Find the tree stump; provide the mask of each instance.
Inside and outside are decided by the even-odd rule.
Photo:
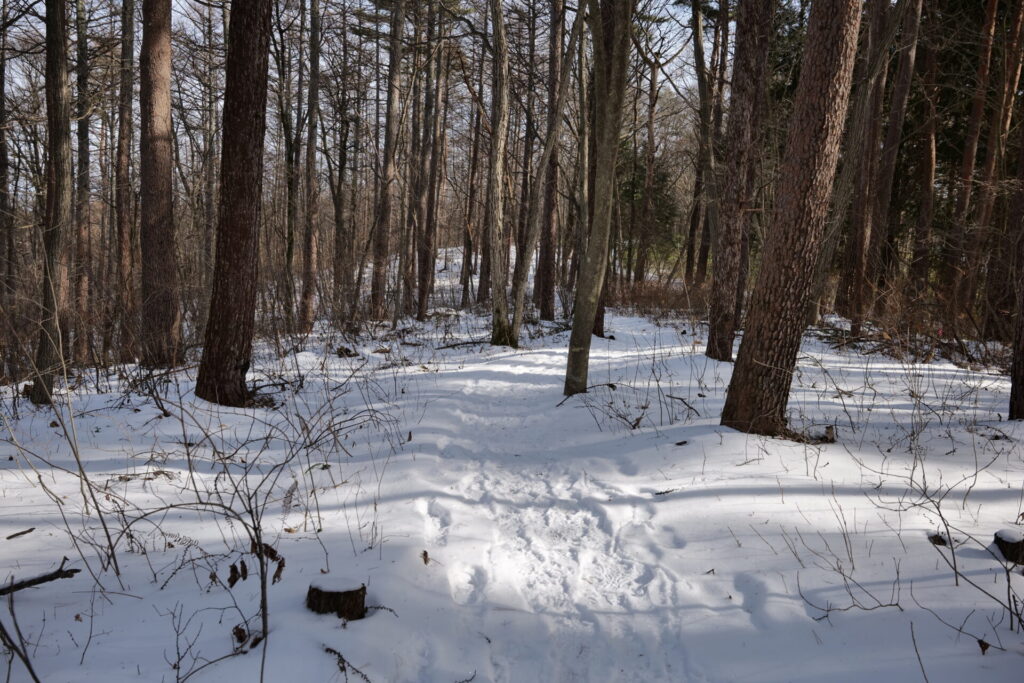
[[[1024,564],[1024,532],[1018,529],[1001,529],[995,533],[994,539],[995,543],[1007,561],[1013,562],[1017,564]]]
[[[365,584],[360,584],[358,588],[347,588],[343,586],[351,586],[353,582],[322,579],[311,583],[307,593],[306,604],[307,608],[319,614],[336,614],[339,618],[349,621],[361,619],[365,617],[367,610],[365,604],[366,588]]]

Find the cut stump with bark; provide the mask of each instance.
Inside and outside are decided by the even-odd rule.
[[[349,621],[361,619],[365,617],[367,610],[365,603],[366,589],[365,584],[360,584],[358,588],[342,588],[352,582],[327,581],[321,580],[311,583],[307,593],[306,604],[307,608],[319,614],[336,614],[339,618]]]
[[[1024,532],[1017,529],[1002,529],[995,533],[994,538],[995,543],[1006,560],[1018,564],[1024,564]]]

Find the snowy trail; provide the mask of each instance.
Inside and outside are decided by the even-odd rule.
[[[271,632],[266,681],[345,681],[331,650],[372,681],[515,683],[526,681],[677,681],[688,683],[855,681],[899,682],[921,678],[919,651],[930,682],[1016,681],[1024,650],[998,605],[964,582],[958,587],[927,537],[941,522],[910,485],[927,473],[928,490],[948,495],[942,511],[956,528],[960,571],[978,584],[1005,589],[1005,572],[985,546],[995,528],[1013,526],[1023,510],[1022,425],[1000,421],[1009,383],[1002,377],[936,363],[925,367],[831,350],[809,338],[794,383],[791,420],[811,432],[838,425],[838,443],[816,446],[743,435],[717,425],[731,366],[707,360],[692,327],[619,316],[608,319],[617,339],[594,341],[590,393],[564,400],[565,333],[539,335],[519,351],[460,343],[483,337],[487,319],[467,316],[438,344],[436,328],[409,327],[404,336],[364,341],[358,358],[340,358],[313,343],[280,362],[269,360],[268,372],[303,376],[302,391],[281,394],[278,408],[252,411],[217,410],[192,399],[187,377],[173,406],[189,418],[166,420],[148,398],[85,393],[77,401],[81,453],[92,480],[144,507],[187,496],[191,475],[204,487],[217,483],[220,460],[296,458],[269,498],[263,524],[288,564],[281,582],[269,587]],[[135,540],[149,551],[123,551],[123,591],[108,576],[105,596],[73,588],[20,594],[17,611],[46,681],[117,680],[176,681],[173,663],[182,648],[200,663],[231,651],[231,626],[258,606],[257,586],[244,580],[230,590],[205,578],[212,569],[222,576],[249,548],[236,525],[208,517],[171,513]],[[0,542],[1,576],[33,574],[62,553],[74,558],[58,510],[8,442],[0,446],[0,539],[34,525],[36,532]],[[304,610],[305,589],[325,574],[368,587],[369,618],[346,625]],[[13,423],[19,443],[73,469],[65,438],[42,410],[23,414]],[[189,681],[256,681],[259,650],[209,666]],[[96,539],[96,524],[81,511],[74,477],[46,472],[42,480]],[[981,656],[973,635],[1004,648]],[[363,420],[368,406],[388,416],[385,422]],[[935,615],[971,633],[958,634]],[[189,457],[202,464],[189,476]]]

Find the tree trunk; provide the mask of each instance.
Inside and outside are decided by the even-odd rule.
[[[1013,358],[1011,370],[1011,386],[1009,408],[1009,419],[1014,420],[1024,419],[1024,144],[1021,144],[1017,165],[1018,186],[1014,194],[1010,220],[1010,230],[1015,239],[1016,258],[1014,283],[1016,288],[1016,319],[1013,346]]]
[[[578,279],[564,390],[565,396],[587,391],[591,336],[607,269],[608,250],[615,194],[615,174],[627,73],[630,60],[630,39],[635,4],[633,0],[588,0],[588,20],[593,38],[594,80],[594,136],[595,172],[593,194],[593,220],[586,251]]]
[[[309,42],[310,58],[307,113],[308,117],[305,169],[305,229],[303,239],[303,272],[297,331],[304,335],[310,333],[313,327],[318,249],[317,225],[319,214],[319,185],[317,175],[317,135],[320,111],[319,104],[320,74],[320,0],[310,0],[310,31]]]
[[[930,267],[932,224],[934,215],[938,120],[937,104],[939,93],[937,78],[937,49],[929,44],[923,47],[925,67],[923,79],[925,107],[925,124],[923,149],[920,157],[919,210],[914,233],[913,253],[909,271],[910,285],[907,292],[909,299],[905,303],[905,308],[911,308],[913,301],[921,298],[927,289]]]
[[[117,230],[118,273],[121,285],[118,289],[119,310],[118,315],[120,357],[124,360],[133,359],[136,353],[137,323],[137,310],[133,229],[132,189],[130,173],[133,130],[134,36],[134,0],[123,0],[121,18],[121,43],[117,149],[115,164],[115,207]]]
[[[226,65],[221,172],[222,186],[217,237],[216,259],[210,310],[206,331],[205,345],[196,387],[196,396],[222,405],[241,406],[249,403],[251,396],[245,381],[251,358],[258,272],[258,240],[262,189],[263,163],[272,0],[232,0]]]
[[[149,367],[168,367],[178,364],[181,341],[181,319],[173,210],[173,132],[171,118],[171,0],[143,0],[143,36],[140,57],[140,104],[141,126],[140,151],[141,244],[142,250],[142,363]]]
[[[886,134],[881,151],[875,186],[876,190],[872,223],[873,229],[866,286],[870,292],[877,283],[883,283],[887,276],[887,268],[882,264],[894,262],[896,256],[885,245],[893,243],[896,235],[895,221],[890,221],[892,197],[899,151],[903,136],[903,128],[915,68],[917,45],[924,0],[913,0],[903,20],[900,56],[891,99]],[[871,302],[876,302],[879,295],[876,291]],[[866,306],[867,313],[871,311],[871,306]]]
[[[396,165],[396,154],[399,118],[399,104],[403,47],[402,36],[404,24],[405,0],[396,0],[391,17],[385,136],[378,207],[373,230],[373,270],[371,278],[371,291],[370,314],[372,318],[381,319],[386,318],[386,289],[391,226],[393,222],[393,196],[397,182]]]
[[[535,285],[540,318],[551,322],[555,316],[555,262],[558,231],[557,209],[558,205],[559,161],[557,141],[545,170],[543,220]],[[550,0],[550,13],[548,79],[548,107],[547,126],[550,132],[561,119],[561,112],[554,106],[561,82],[564,23],[564,0]],[[573,49],[566,53],[572,55]]]
[[[760,123],[756,115],[766,80],[769,45],[775,0],[749,0],[738,5],[736,43],[729,114],[729,127],[725,142],[727,167],[718,232],[716,236],[713,263],[713,290],[710,300],[709,329],[707,355],[715,360],[730,361],[738,322],[737,317],[743,236],[749,231],[753,187],[748,183],[757,151]]]
[[[29,393],[30,400],[37,405],[51,403],[55,376],[63,368],[61,319],[64,306],[63,281],[66,277],[67,259],[65,238],[72,221],[72,174],[70,129],[71,113],[67,63],[67,0],[45,0],[45,91],[47,123],[46,212],[43,228],[43,271],[40,310],[42,316],[35,358],[36,379]]]
[[[772,435],[787,433],[785,411],[796,358],[806,321],[806,308],[814,279],[839,153],[849,94],[862,4],[857,0],[819,0],[812,4],[806,43],[781,171],[777,206],[769,239],[752,297],[745,336],[742,341],[722,415],[722,424],[742,431]]]
[[[88,22],[84,0],[76,0],[76,44],[77,62],[76,69],[77,91],[77,156],[75,214],[76,232],[74,281],[76,314],[73,354],[75,361],[81,365],[88,361],[91,329],[97,322],[90,314],[91,247],[90,240],[90,142],[89,127],[90,123]]]
[[[505,178],[504,169],[509,123],[509,55],[501,0],[489,0],[492,28],[494,68],[492,95],[491,134],[491,146],[487,188],[488,224],[491,270],[492,329],[491,345],[515,346],[517,342],[511,335],[506,287],[507,272],[503,251],[506,241],[505,209],[504,202]]]

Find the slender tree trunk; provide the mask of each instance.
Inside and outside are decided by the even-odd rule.
[[[196,396],[223,405],[241,406],[249,403],[251,396],[245,380],[250,365],[258,275],[258,241],[262,190],[263,160],[272,0],[232,0],[226,66],[221,173],[222,184],[213,289],[204,350],[196,386]]]
[[[924,144],[920,155],[919,210],[914,233],[913,253],[909,271],[910,286],[908,290],[909,300],[905,302],[905,308],[910,308],[914,300],[921,298],[927,289],[930,266],[932,227],[934,215],[938,120],[937,102],[939,94],[937,76],[937,51],[935,47],[928,45],[923,47],[925,67],[924,76],[925,101]]]
[[[903,129],[916,61],[917,46],[924,0],[912,0],[903,20],[899,62],[890,103],[889,114],[885,138],[882,146],[875,186],[876,190],[872,221],[873,233],[870,248],[869,264],[865,286],[870,291],[876,283],[883,283],[887,275],[887,270],[883,264],[895,261],[895,254],[887,253],[885,245],[895,243],[896,221],[890,221],[893,187],[895,180],[898,156],[903,137]],[[875,292],[872,300],[877,303],[880,293]]]
[[[746,330],[738,355],[722,415],[722,424],[744,431],[773,435],[788,433],[785,412],[797,354],[806,322],[806,309],[813,282],[829,205],[847,108],[862,5],[858,0],[818,0],[812,5],[806,43],[781,171],[777,208],[753,295]]]
[[[320,23],[320,0],[310,0],[310,31],[309,42],[310,58],[307,113],[308,117],[305,172],[306,193],[305,200],[305,228],[303,240],[303,277],[298,319],[298,331],[303,334],[311,333],[314,322],[318,244],[317,226],[319,215],[319,185],[317,175],[317,135],[320,111],[319,102],[320,76]]]
[[[434,117],[432,121],[429,170],[427,181],[428,189],[426,219],[422,234],[420,267],[418,289],[419,295],[417,313],[417,320],[426,321],[429,308],[429,298],[433,291],[435,278],[438,228],[438,214],[440,206],[440,192],[444,165],[445,127],[447,108],[448,77],[446,40],[441,30],[441,34],[441,43],[434,58],[436,63],[434,68],[435,80],[432,109]]]
[[[587,388],[591,336],[608,265],[608,250],[614,206],[615,186],[614,182],[628,66],[630,61],[630,39],[635,4],[633,0],[588,0],[588,20],[593,38],[594,80],[594,163],[593,220],[585,256],[578,279],[564,390],[565,396],[585,392]]]
[[[552,125],[547,132],[537,172],[532,174],[534,187],[526,194],[531,198],[528,207],[525,241],[522,247],[522,258],[528,262],[529,256],[535,252],[542,229],[541,196],[544,183],[548,180],[543,171],[548,168],[558,142],[563,111],[568,98],[569,71],[570,62],[566,61],[564,68],[558,79],[561,85],[557,91],[551,106],[556,115],[548,118]],[[513,312],[511,330],[511,337],[518,342],[525,306],[528,268],[524,262],[524,267],[514,270],[512,294],[513,302]],[[578,14],[570,36],[569,49],[570,54],[575,50],[583,27],[582,17]]]
[[[36,380],[31,387],[29,398],[35,404],[51,404],[55,376],[62,368],[62,337],[61,322],[64,304],[62,287],[67,265],[66,232],[71,226],[72,214],[71,111],[67,63],[67,0],[45,0],[45,92],[47,119],[46,212],[43,228],[43,271],[40,309],[42,316],[35,358]]]
[[[770,36],[775,0],[747,0],[738,5],[736,44],[732,82],[728,134],[725,141],[727,170],[718,232],[716,236],[713,265],[713,292],[710,298],[709,330],[707,356],[722,361],[731,361],[733,344],[738,323],[737,317],[743,236],[748,232],[753,199],[749,180],[757,151],[760,124],[756,116],[766,77]]]
[[[558,237],[558,191],[560,168],[557,140],[545,170],[543,218],[537,272],[535,278],[536,297],[541,320],[553,321],[555,317],[555,262]],[[563,115],[554,106],[561,85],[562,57],[564,37],[564,0],[550,0],[550,19],[548,63],[548,107],[547,126],[550,132]],[[566,53],[572,55],[573,49]]]
[[[0,246],[2,253],[2,272],[0,272],[0,309],[6,313],[4,326],[0,329],[0,377],[12,378],[14,374],[16,341],[14,333],[15,325],[14,314],[16,264],[15,239],[15,226],[10,189],[10,162],[7,124],[8,120],[7,95],[7,29],[3,27],[0,31],[0,232],[3,242]],[[8,19],[8,0],[2,0],[0,7],[0,21],[5,27]]]
[[[140,165],[143,329],[142,336],[142,364],[151,367],[174,366],[179,362],[181,323],[173,209],[173,131],[171,120],[171,0],[143,0],[143,39],[140,60],[140,110],[141,116]]]
[[[397,182],[396,155],[399,119],[401,71],[403,52],[402,36],[404,24],[405,0],[395,0],[391,18],[388,78],[383,165],[377,213],[373,230],[373,270],[371,280],[371,296],[370,309],[372,318],[381,319],[386,318],[386,289],[391,226],[393,222],[393,196]]]
[[[73,357],[77,363],[83,364],[88,361],[90,330],[97,322],[90,313],[91,250],[90,246],[90,140],[89,129],[91,117],[89,91],[89,74],[88,23],[84,0],[76,0],[76,44],[77,62],[76,69],[77,91],[77,154],[75,216],[76,230],[74,283],[76,312]]]
[[[981,43],[979,47],[977,74],[961,164],[958,190],[954,215],[953,235],[945,254],[943,267],[944,277],[943,287],[950,333],[955,336],[957,332],[957,321],[961,307],[958,298],[963,271],[963,259],[967,236],[967,222],[973,190],[976,160],[989,84],[991,56],[994,40],[998,0],[987,0]]]
[[[122,285],[119,289],[118,337],[121,359],[126,360],[134,358],[137,352],[137,298],[135,267],[135,259],[131,175],[131,157],[133,130],[134,44],[135,25],[134,16],[135,0],[123,0],[121,18],[121,43],[117,149],[115,164],[115,208],[117,228],[118,277]]]

